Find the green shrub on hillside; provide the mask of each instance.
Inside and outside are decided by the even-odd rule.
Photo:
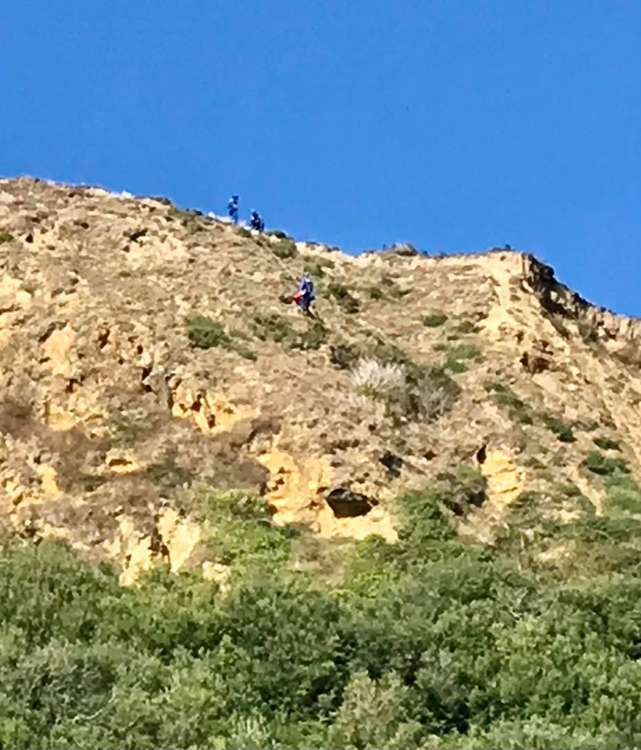
[[[341,369],[352,369],[360,359],[375,360],[384,365],[394,364],[415,367],[414,363],[406,352],[393,344],[374,336],[357,343],[350,343],[340,342],[330,346],[332,364]]]
[[[618,472],[626,474],[629,474],[629,470],[624,459],[620,458],[613,458],[607,457],[593,449],[586,457],[583,462],[583,466],[593,473],[603,476],[607,476],[612,475]]]
[[[476,360],[480,359],[482,355],[480,349],[475,345],[468,343],[450,347],[449,350],[450,354],[457,359],[462,360]]]
[[[384,289],[386,296],[393,300],[398,300],[408,295],[411,291],[411,289],[401,289],[395,280],[389,276],[383,275],[381,278],[380,283]]]
[[[466,362],[469,360],[480,360],[482,356],[480,349],[476,346],[472,344],[461,344],[453,346],[444,345],[439,348],[447,353],[446,360],[444,368],[454,373],[461,373],[466,372],[468,368]]]
[[[442,325],[447,321],[448,317],[446,314],[440,313],[433,313],[423,317],[422,321],[424,326],[433,328],[438,327]]]
[[[444,367],[447,370],[455,374],[461,374],[467,372],[468,368],[466,364],[452,357],[448,357],[445,362]]]
[[[641,680],[639,634],[641,520],[619,509],[570,521],[539,519],[536,528],[521,528],[514,545],[482,547],[460,541],[447,507],[460,493],[473,507],[483,500],[484,480],[473,466],[460,466],[444,473],[424,490],[407,493],[396,501],[399,541],[391,545],[379,538],[350,542],[331,577],[311,576],[297,568],[290,553],[301,532],[274,526],[265,501],[252,495],[203,490],[193,511],[204,523],[208,559],[232,563],[234,569],[224,588],[198,575],[155,570],[133,587],[119,587],[116,574],[106,565],[91,567],[60,543],[5,541],[0,547],[0,746],[10,748],[221,748],[315,748],[489,750],[497,747],[584,750],[638,746],[641,735]],[[635,491],[628,473],[612,472],[605,480],[607,487]],[[532,511],[542,498],[531,494],[517,500],[518,512]]]
[[[176,463],[175,455],[168,453],[163,459],[152,464],[147,467],[144,473],[148,477],[158,486],[166,488],[173,488],[191,484],[194,479],[194,475],[190,471]]]
[[[578,497],[582,496],[581,490],[576,484],[572,483],[564,483],[557,485],[557,491],[561,494],[567,497]]]
[[[605,508],[607,512],[618,511],[622,511],[628,513],[641,514],[641,489],[636,482],[630,475],[619,468],[612,473],[604,477],[604,483],[607,489],[607,494]]]
[[[576,439],[573,433],[572,427],[561,420],[550,415],[543,415],[542,419],[546,427],[555,434],[560,442],[568,443],[575,442]]]
[[[305,271],[311,274],[313,278],[323,278],[325,275],[325,269],[333,269],[335,265],[334,261],[329,258],[318,255],[316,256],[312,256],[314,260],[310,260],[309,256],[305,256]]]
[[[475,333],[477,333],[479,329],[475,323],[469,320],[462,320],[457,324],[456,329],[456,333],[464,335]]]
[[[304,331],[295,330],[287,319],[275,312],[261,313],[255,315],[252,322],[255,334],[262,340],[271,340],[282,345],[291,350],[317,350],[327,341],[328,332],[324,325],[318,320],[313,321]]]
[[[324,325],[319,321],[314,321],[306,330],[297,334],[291,344],[291,348],[306,351],[317,350],[328,340],[328,332]]]
[[[225,564],[260,564],[261,560],[272,566],[285,562],[289,558],[292,540],[298,535],[292,527],[277,527],[272,524],[270,509],[263,498],[240,492],[218,493],[214,491],[202,490],[200,501],[204,510],[204,515],[210,526],[210,532],[207,538],[207,549],[217,562]]]
[[[328,293],[346,313],[353,314],[359,312],[360,308],[360,305],[357,299],[353,296],[345,285],[339,282],[331,282],[327,288]]]
[[[231,339],[221,324],[205,316],[195,316],[187,320],[187,331],[188,337],[193,346],[203,349],[218,347],[228,348],[231,343]]]
[[[178,221],[186,229],[191,233],[198,231],[201,227],[202,216],[201,212],[189,209],[182,209],[172,205],[168,210],[167,217],[170,221]]]
[[[290,239],[281,239],[279,242],[271,246],[272,252],[279,258],[283,260],[296,258],[299,254],[295,243]]]
[[[374,336],[374,340],[370,340],[363,344],[362,350],[365,356],[369,356],[385,363],[401,364],[412,369],[417,367],[407,352],[399,347],[395,344]]]
[[[218,347],[233,351],[246,359],[255,360],[257,355],[243,342],[239,333],[235,332],[233,338],[221,324],[205,316],[195,316],[187,320],[187,335],[193,347],[204,349]]]
[[[292,334],[291,325],[288,320],[278,313],[274,312],[267,312],[265,313],[258,313],[254,315],[252,323],[255,334],[262,340],[272,340],[277,343],[281,343],[289,339]]]
[[[487,480],[476,467],[461,465],[452,472],[447,472],[437,475],[437,489],[440,494],[440,499],[443,505],[457,516],[466,516],[472,508],[479,507],[487,500]]]
[[[0,244],[9,243],[7,242],[12,242],[14,239],[13,235],[8,232],[4,230],[0,230]]]
[[[616,507],[611,506],[607,515],[601,516],[583,517],[564,525],[558,527],[554,536],[555,544],[565,550],[563,558],[557,561],[557,569],[560,576],[573,576],[588,579],[595,576],[622,575],[635,575],[638,571],[641,548],[641,524],[638,519],[617,511]]]
[[[272,236],[282,240],[293,240],[292,236],[283,230],[275,229],[269,229],[264,233],[268,236]]]
[[[606,437],[597,437],[592,439],[596,446],[604,450],[614,450],[619,451],[621,450],[619,442],[610,438]]]
[[[533,421],[530,407],[523,402],[510,388],[500,383],[489,383],[484,387],[492,396],[493,399],[498,406],[507,410],[511,419],[520,423],[529,425],[533,424]]]

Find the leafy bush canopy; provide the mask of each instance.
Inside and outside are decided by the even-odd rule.
[[[392,545],[377,537],[345,543],[337,557],[330,541],[313,537],[307,530],[276,527],[262,498],[242,492],[218,493],[204,486],[198,490],[193,511],[205,526],[208,558],[233,567],[225,588],[191,573],[150,572],[135,588],[121,588],[109,566],[90,567],[60,543],[5,541],[0,548],[0,746],[15,748],[270,748],[461,748],[568,748],[635,747],[641,742],[640,520],[614,494],[639,492],[629,474],[616,470],[604,478],[609,496],[603,516],[586,514],[568,523],[550,521],[511,547],[479,548],[462,543],[455,530],[455,519],[485,502],[485,480],[474,466],[462,465],[441,473],[428,489],[404,494],[395,504],[400,540]],[[554,542],[573,553],[558,576],[543,567],[538,554]],[[524,513],[538,498],[522,496],[513,512]],[[305,567],[301,562],[324,557],[327,569]],[[567,487],[560,494],[576,498],[577,488]]]

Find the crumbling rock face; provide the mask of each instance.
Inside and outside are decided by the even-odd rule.
[[[532,256],[506,250],[433,259],[406,246],[353,258],[318,243],[290,243],[284,235],[257,235],[196,211],[181,211],[165,199],[115,195],[97,188],[73,188],[30,179],[0,180],[0,523],[27,538],[61,537],[92,559],[115,559],[126,583],[160,560],[176,571],[185,565],[203,566],[204,575],[223,578],[229,573],[201,555],[202,528],[189,511],[197,486],[261,493],[277,524],[305,524],[320,536],[362,538],[377,533],[392,544],[398,535],[394,500],[403,491],[420,489],[462,466],[479,466],[487,484],[483,497],[449,498],[452,521],[471,539],[490,543],[520,494],[534,486],[543,498],[561,481],[574,481],[598,509],[604,487],[582,467],[597,430],[616,440],[634,477],[641,461],[641,323],[593,307],[555,280],[553,271]],[[289,298],[303,269],[312,271],[319,290],[316,322],[278,301]],[[211,348],[194,348],[186,321],[197,316],[209,322]],[[356,380],[352,374],[362,358],[372,362],[370,379]],[[571,443],[558,440],[567,425],[573,430]],[[426,409],[447,398],[448,409]],[[420,381],[424,390],[402,391]]]

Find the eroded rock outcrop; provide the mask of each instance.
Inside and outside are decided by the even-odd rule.
[[[509,251],[431,258],[404,247],[388,253],[347,256],[321,245],[250,233],[217,219],[177,209],[166,201],[114,195],[98,188],[76,188],[24,179],[0,181],[0,508],[4,527],[29,537],[58,535],[90,557],[115,559],[126,583],[160,560],[176,571],[186,565],[200,566],[207,576],[225,578],[229,568],[199,551],[203,530],[189,503],[197,483],[218,491],[238,488],[261,494],[273,510],[275,524],[304,524],[321,536],[362,538],[374,533],[392,542],[398,537],[394,498],[404,491],[423,487],[456,465],[478,466],[487,483],[487,500],[451,514],[467,535],[489,544],[506,518],[505,509],[532,487],[543,501],[560,481],[573,481],[599,510],[604,488],[582,463],[600,434],[616,440],[633,476],[641,463],[641,323],[593,307],[555,280],[552,270],[529,255]],[[303,318],[288,302],[294,280],[306,268],[314,274],[319,294],[316,320]],[[351,370],[360,359],[374,363],[370,382],[357,382]],[[198,316],[206,327],[190,333],[190,320]],[[483,442],[483,463],[475,458]]]

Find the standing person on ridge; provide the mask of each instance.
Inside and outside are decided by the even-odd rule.
[[[239,208],[239,195],[233,195],[228,202],[227,208],[229,217],[231,218],[234,224],[238,224]]]

